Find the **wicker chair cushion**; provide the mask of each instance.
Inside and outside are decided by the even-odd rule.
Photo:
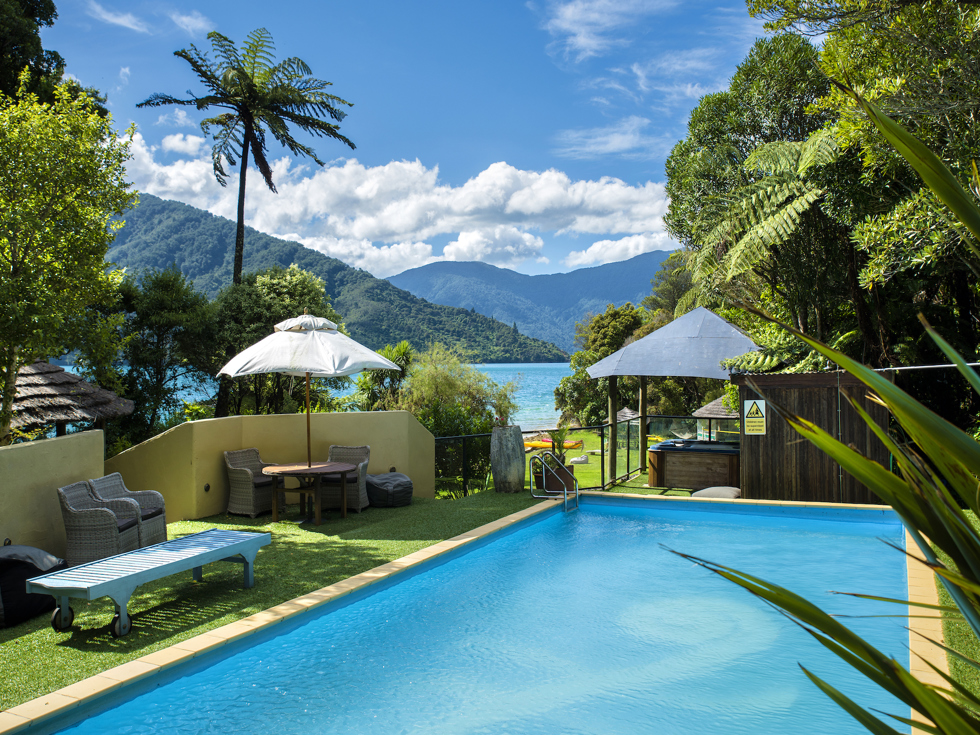
[[[138,521],[134,518],[122,519],[117,518],[116,523],[119,533],[123,533],[125,531],[136,526]]]
[[[156,508],[141,512],[141,520],[146,521],[161,515],[165,512],[163,508]]]

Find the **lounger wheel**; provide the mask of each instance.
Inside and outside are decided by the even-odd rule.
[[[130,632],[132,627],[131,621],[128,618],[124,628],[121,623],[120,615],[116,614],[113,618],[111,623],[110,630],[113,637],[118,638],[126,635]]]
[[[52,613],[51,622],[52,628],[57,632],[62,632],[69,629],[73,623],[75,613],[72,608],[68,606],[68,619],[66,624],[62,627],[60,624],[60,618],[61,608],[57,606]]]

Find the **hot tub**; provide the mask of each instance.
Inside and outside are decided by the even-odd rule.
[[[690,440],[663,441],[648,449],[648,484],[652,487],[673,487],[697,490],[714,486],[739,486],[739,448],[731,444],[714,441]]]

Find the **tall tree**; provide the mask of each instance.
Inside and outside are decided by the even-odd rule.
[[[124,223],[116,219],[137,199],[124,178],[129,143],[112,130],[111,121],[101,117],[87,97],[74,97],[71,90],[62,84],[55,92],[54,104],[43,104],[23,87],[18,100],[0,96],[0,445],[8,443],[17,372],[21,366],[37,358],[58,355],[76,346],[81,338],[78,323],[92,306],[106,300],[113,290],[113,281],[106,269],[104,259],[114,231]]]
[[[52,100],[54,86],[61,78],[64,67],[64,60],[57,52],[43,49],[39,33],[41,28],[52,26],[58,14],[53,0],[0,0],[0,92],[8,96],[17,96],[20,86],[19,77],[26,67],[30,72],[29,91],[36,93],[46,102]]]
[[[311,69],[299,58],[291,57],[274,64],[272,36],[266,29],[260,28],[249,34],[241,52],[226,36],[214,31],[208,34],[215,57],[215,61],[194,46],[176,51],[174,55],[187,61],[208,90],[204,96],[181,99],[157,92],[136,106],[143,107],[175,105],[194,106],[199,110],[216,108],[228,111],[202,121],[201,130],[215,140],[212,152],[214,173],[221,186],[226,185],[225,161],[231,166],[239,165],[239,186],[233,284],[241,284],[244,246],[244,208],[248,157],[250,153],[268,188],[276,193],[271,168],[266,157],[268,132],[293,154],[311,158],[320,166],[324,165],[313,149],[297,140],[290,131],[290,125],[312,135],[339,140],[354,150],[354,144],[339,132],[339,124],[347,114],[337,107],[352,104],[324,91],[332,83],[311,77]]]
[[[122,306],[127,316],[122,329],[125,338],[124,357],[128,367],[124,380],[126,396],[134,400],[135,412],[121,422],[126,442],[116,448],[145,441],[161,431],[166,420],[181,407],[180,393],[191,385],[204,383],[211,376],[200,368],[214,339],[214,323],[207,297],[196,290],[174,264],[165,270],[144,272],[138,277],[128,277],[121,288]]]

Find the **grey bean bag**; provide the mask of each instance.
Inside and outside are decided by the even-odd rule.
[[[713,486],[692,493],[691,497],[717,498],[730,499],[736,499],[740,498],[740,488],[729,486]]]
[[[395,472],[375,475],[367,475],[366,484],[370,505],[374,507],[396,507],[410,505],[412,501],[413,491],[413,485],[411,479],[404,474]]]

